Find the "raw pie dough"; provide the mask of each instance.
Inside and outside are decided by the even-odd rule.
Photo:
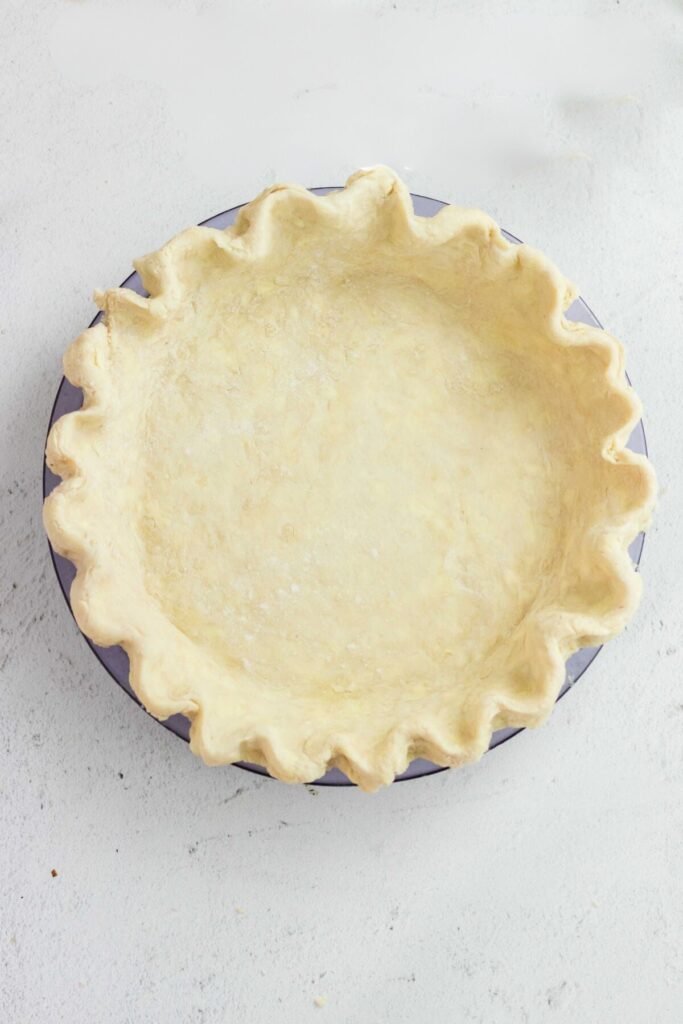
[[[147,708],[160,718],[179,712],[192,718],[191,747],[211,765],[249,759],[287,782],[311,781],[335,764],[366,790],[388,783],[416,756],[451,766],[480,757],[497,727],[540,724],[553,706],[570,652],[615,636],[635,608],[640,588],[626,546],[648,522],[655,482],[647,461],[624,447],[641,407],[625,379],[621,345],[606,333],[562,318],[575,292],[547,259],[531,247],[509,245],[491,219],[478,211],[448,207],[431,220],[414,216],[408,190],[391,170],[377,167],[354,174],[343,191],[319,199],[301,187],[276,185],[243,209],[233,229],[192,228],[136,264],[150,299],[118,288],[97,296],[106,319],[79,337],[65,355],[66,377],[85,392],[83,409],[59,419],[48,440],[48,465],[65,480],[45,503],[45,525],[55,549],[78,566],[70,600],[79,626],[99,645],[121,644],[130,656],[132,685]]]

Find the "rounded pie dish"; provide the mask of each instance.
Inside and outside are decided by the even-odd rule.
[[[579,647],[603,642],[621,629],[637,602],[639,582],[627,554],[628,543],[647,524],[653,500],[653,475],[646,460],[624,448],[640,407],[625,379],[621,346],[603,331],[566,321],[562,313],[575,293],[546,259],[526,246],[510,246],[488,216],[450,206],[433,219],[415,218],[404,184],[385,167],[354,174],[344,191],[320,198],[299,187],[275,186],[244,208],[232,230],[189,229],[138,265],[149,299],[118,288],[98,296],[106,319],[77,339],[65,357],[66,376],[86,394],[83,409],[58,420],[48,439],[48,465],[65,480],[45,503],[45,523],[54,548],[78,567],[70,599],[78,624],[96,644],[120,644],[130,656],[132,686],[149,711],[161,718],[178,712],[192,718],[191,747],[210,763],[253,761],[286,781],[311,781],[333,764],[367,790],[388,782],[415,756],[450,766],[481,756],[495,728],[538,724],[546,717],[564,679],[564,660]]]

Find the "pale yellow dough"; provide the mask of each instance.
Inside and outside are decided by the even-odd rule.
[[[495,727],[542,722],[554,703],[570,652],[613,636],[632,613],[640,589],[626,547],[649,518],[655,482],[647,461],[623,448],[640,408],[625,380],[621,346],[605,332],[566,322],[562,316],[573,290],[541,253],[506,242],[493,222],[480,212],[449,207],[432,220],[414,217],[407,189],[390,169],[379,167],[354,174],[343,191],[320,199],[300,187],[274,186],[244,208],[232,230],[189,229],[137,265],[151,299],[117,288],[101,295],[106,321],[84,333],[66,353],[66,374],[86,395],[83,410],[60,419],[49,436],[48,464],[66,480],[46,502],[45,523],[53,545],[79,568],[71,600],[79,625],[97,644],[122,644],[130,655],[132,685],[149,710],[161,718],[180,711],[192,719],[192,748],[211,764],[255,760],[286,781],[310,781],[335,764],[367,790],[389,782],[416,755],[452,766],[481,756]]]

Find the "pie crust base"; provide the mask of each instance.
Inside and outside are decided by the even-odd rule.
[[[548,716],[563,681],[566,658],[579,647],[602,643],[623,629],[641,590],[626,548],[649,519],[654,497],[654,476],[646,459],[624,448],[641,408],[625,378],[621,345],[604,331],[567,321],[562,314],[576,293],[547,259],[533,248],[508,244],[491,218],[477,211],[446,206],[434,219],[414,216],[408,190],[391,170],[378,166],[352,175],[344,190],[321,198],[300,187],[276,185],[245,207],[227,231],[193,227],[136,264],[150,298],[119,288],[95,296],[106,316],[77,339],[64,357],[67,378],[85,392],[83,408],[57,421],[48,440],[48,465],[64,480],[45,502],[44,520],[53,547],[78,568],[70,599],[79,628],[99,645],[119,644],[129,653],[131,685],[149,711],[161,718],[180,712],[191,719],[191,748],[212,765],[251,760],[286,782],[312,781],[335,765],[366,790],[388,783],[416,757],[454,766],[480,757],[498,727],[538,725]]]

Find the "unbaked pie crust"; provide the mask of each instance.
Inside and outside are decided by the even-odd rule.
[[[547,259],[532,248],[509,244],[491,219],[478,211],[446,206],[434,219],[415,217],[406,187],[392,171],[378,166],[353,175],[344,190],[321,198],[300,187],[275,185],[243,209],[232,229],[191,228],[136,264],[150,298],[119,288],[97,295],[105,320],[78,337],[65,356],[66,377],[85,392],[83,408],[58,420],[48,439],[48,464],[64,480],[45,502],[45,525],[54,548],[78,567],[70,598],[79,627],[99,645],[120,644],[129,654],[131,684],[146,707],[160,719],[179,712],[191,718],[191,748],[212,765],[251,760],[289,783],[313,780],[335,765],[368,791],[389,782],[416,756],[453,766],[479,758],[498,727],[538,725],[548,716],[563,681],[565,659],[579,647],[601,643],[623,629],[641,590],[626,548],[650,517],[655,481],[646,459],[624,448],[641,408],[624,375],[622,348],[608,333],[563,318],[574,291]]]

